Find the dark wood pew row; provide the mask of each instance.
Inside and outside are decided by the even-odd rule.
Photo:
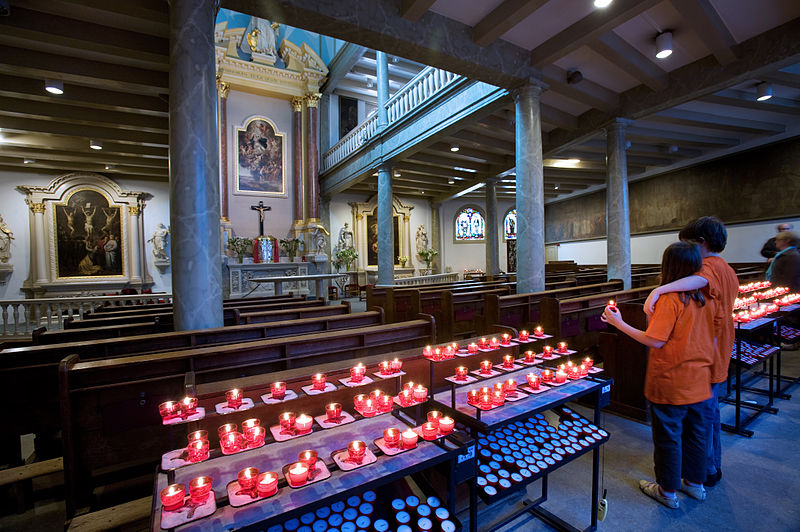
[[[140,315],[145,316],[167,312],[172,312],[172,306],[160,309],[138,308],[124,308],[118,311],[110,313],[85,313],[82,320],[92,320],[116,317],[131,316]],[[272,300],[250,299],[245,299],[223,302],[223,309],[269,305],[272,304],[277,305],[307,300],[304,296],[287,296]]]
[[[485,319],[484,331],[493,325],[509,326],[518,330],[523,329],[531,330],[536,326],[541,324],[541,315],[540,304],[543,298],[548,297],[559,299],[568,299],[596,293],[619,291],[623,287],[621,279],[605,282],[525,294],[499,295],[487,295],[485,308],[483,312]]]
[[[247,309],[236,309],[234,312],[234,320],[236,325],[240,325],[262,323],[267,323],[275,321],[283,321],[289,319],[299,319],[342,314],[347,314],[351,312],[351,306],[349,301],[344,300],[337,304],[301,308],[297,308],[277,310],[255,311]],[[383,312],[379,307],[368,307],[369,311],[379,309]],[[386,321],[384,312],[384,323]]]
[[[387,321],[402,321],[409,315],[413,316],[420,311],[418,306],[412,311],[413,303],[411,299],[414,292],[420,291],[433,292],[443,290],[464,290],[477,289],[487,284],[491,285],[502,283],[503,281],[461,281],[453,283],[438,283],[429,285],[396,287],[386,286],[387,287],[367,285],[367,307],[378,306],[383,307],[387,314]],[[401,309],[395,314],[397,308]]]
[[[154,311],[155,309],[166,310],[172,309],[173,303],[145,303],[133,305],[111,305],[98,307],[91,311],[84,313],[84,316],[88,316],[100,314],[110,314],[119,312],[140,310],[141,311]],[[223,306],[236,306],[240,304],[261,303],[269,303],[294,298],[293,291],[286,294],[248,298],[236,298],[223,300]]]
[[[59,366],[59,389],[64,450],[67,516],[71,518],[77,508],[92,504],[93,487],[131,478],[138,472],[151,472],[165,450],[185,447],[187,425],[176,425],[171,431],[161,425],[157,407],[163,401],[183,397],[188,387],[261,374],[264,385],[274,380],[271,372],[331,362],[339,362],[381,353],[392,358],[392,353],[436,343],[435,325],[431,316],[411,321],[223,346],[207,347],[181,351],[84,362],[76,354],[65,358]],[[212,400],[202,399],[200,405],[213,413],[219,394]],[[252,397],[261,404],[260,398],[253,392]],[[394,385],[394,381],[386,381],[383,386]],[[209,433],[216,434],[216,426]]]
[[[397,321],[402,321],[415,311],[436,316],[442,313],[442,303],[445,293],[453,294],[478,292],[489,290],[500,290],[510,294],[514,287],[505,282],[490,282],[467,287],[460,287],[448,290],[443,289],[429,290],[424,289],[395,292],[393,296],[393,314]]]
[[[455,292],[446,291],[441,294],[439,309],[433,309],[431,313],[437,321],[437,332],[441,338],[460,339],[479,335],[484,332],[484,319],[485,297],[495,295],[506,295],[510,293],[509,287],[505,287],[466,292]]]
[[[165,325],[173,325],[173,315],[171,311],[152,314],[138,314],[122,316],[115,316],[106,318],[97,318],[89,320],[65,320],[64,325],[65,329],[72,329],[126,324],[133,323],[158,322]],[[324,306],[326,301],[321,298],[306,300],[292,300],[288,302],[242,307],[251,312],[297,308],[306,308]],[[225,326],[236,324],[236,312],[239,308],[223,308],[223,318]]]

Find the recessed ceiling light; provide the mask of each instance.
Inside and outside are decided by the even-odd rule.
[[[395,171],[394,173],[394,177],[400,177],[401,175],[400,171]]]
[[[89,145],[90,148],[96,150],[102,150],[103,148],[102,144],[100,141],[90,140]]]
[[[450,148],[450,151],[453,152],[458,152],[460,148],[458,144],[452,144]]]
[[[770,99],[773,94],[772,84],[765,82],[761,82],[756,86],[757,90],[757,101],[764,101]]]
[[[456,181],[452,178],[451,178],[449,179],[448,180],[448,184],[453,185],[455,182]]]
[[[612,3],[613,0],[594,0],[594,6],[598,8],[604,8],[608,6]]]
[[[36,162],[35,159],[29,158],[24,158],[23,163],[26,164],[33,164]]]
[[[52,94],[59,95],[63,94],[63,82],[60,80],[45,80],[45,90]]]
[[[105,167],[106,170],[110,170],[115,169],[116,166],[113,164],[106,164]]]
[[[557,190],[559,189],[559,185],[557,183],[555,186],[554,184],[554,189]]]
[[[668,31],[661,33],[656,37],[656,50],[657,48],[656,57],[662,59],[666,58],[672,54],[673,50],[673,42],[672,33]]]
[[[569,159],[557,159],[551,162],[549,166],[553,167],[568,168],[573,168],[577,166],[581,163],[581,160],[576,158],[571,158]]]
[[[477,170],[475,169],[461,167],[455,166],[457,167],[453,167],[454,170],[472,173],[477,173]]]
[[[426,192],[422,189],[420,189],[420,194],[424,195],[425,193]]]

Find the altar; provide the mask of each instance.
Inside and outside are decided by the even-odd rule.
[[[257,296],[275,295],[275,283],[263,282],[251,282],[254,278],[307,276],[311,273],[315,273],[311,264],[302,262],[254,263],[239,263],[229,258],[223,266],[223,279],[228,281],[224,284],[225,291],[224,298],[240,298],[248,295]],[[292,292],[297,295],[307,295],[311,293],[308,280],[299,280],[282,283],[282,291],[287,292]]]

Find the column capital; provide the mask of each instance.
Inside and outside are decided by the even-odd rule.
[[[634,123],[634,120],[620,117],[616,117],[610,122],[606,125],[604,129],[608,131],[614,130],[623,129],[630,125]]]
[[[431,199],[428,200],[429,204],[429,207],[432,209],[437,209],[441,207],[442,203],[440,202],[438,202],[431,198]]]
[[[222,81],[222,76],[219,74],[217,74],[216,79],[216,85],[218,94],[221,99],[227,99],[230,87],[229,82]]]
[[[549,89],[549,85],[540,80],[531,77],[528,84],[514,88],[509,91],[515,103],[519,101],[520,97],[526,94],[531,94],[536,97],[540,96],[541,93]]]
[[[44,202],[39,203],[31,202],[30,201],[29,206],[31,210],[34,214],[44,214],[45,210],[45,206]]]
[[[393,169],[393,165],[388,162],[384,162],[386,163],[381,163],[378,168],[378,171],[385,171],[390,173],[391,174]]]
[[[305,100],[307,107],[312,108],[316,108],[318,104],[321,97],[321,93],[312,93],[305,96]]]
[[[305,101],[305,98],[301,97],[292,97],[290,101],[294,112],[298,113],[302,111],[302,107]]]
[[[129,214],[133,216],[138,216],[140,213],[140,207],[138,206],[130,206],[129,204],[128,208]]]

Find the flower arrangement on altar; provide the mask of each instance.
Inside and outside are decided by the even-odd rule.
[[[253,242],[251,239],[243,237],[233,237],[228,240],[228,248],[234,253],[238,256],[238,262],[242,263],[245,255],[247,251],[252,251],[253,246]]]
[[[337,261],[344,265],[346,269],[346,271],[350,271],[351,266],[359,256],[358,252],[352,248],[339,249],[336,253],[336,257]]]

